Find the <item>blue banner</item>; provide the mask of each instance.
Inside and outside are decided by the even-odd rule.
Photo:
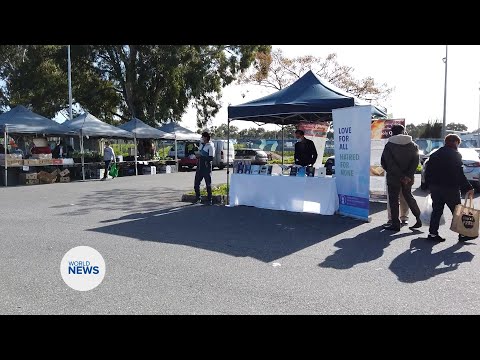
[[[335,141],[334,140],[335,152],[335,169],[336,183],[339,200],[339,212],[340,214],[368,221],[369,217],[370,162],[371,144],[370,136],[371,128],[371,105],[365,106],[358,106],[333,110],[333,121]]]

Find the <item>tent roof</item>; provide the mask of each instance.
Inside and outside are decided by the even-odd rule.
[[[73,119],[65,121],[64,124],[77,133],[81,131],[84,136],[100,137],[121,138],[133,138],[133,134],[129,132],[114,126],[103,122],[94,116],[88,113],[85,113]]]
[[[295,124],[304,121],[314,122],[319,121],[332,120],[331,113],[333,109],[355,106],[356,105],[369,105],[368,103],[353,96],[337,88],[325,80],[321,79],[311,71],[308,72],[288,87],[270,95],[239,105],[228,107],[228,118],[266,123],[287,124]],[[386,110],[372,105],[372,115],[376,117],[386,117]]]
[[[157,129],[151,126],[136,118],[133,118],[129,121],[117,127],[122,129],[136,134],[136,138],[153,139],[174,139],[175,137],[174,135]]]
[[[25,134],[34,134],[57,135],[74,135],[73,131],[64,125],[35,113],[23,106],[20,105],[15,107],[9,111],[0,115],[0,128],[4,129],[6,125],[8,133]]]
[[[171,122],[158,127],[159,130],[175,135],[176,139],[179,140],[185,140],[196,141],[201,139],[201,135],[191,131],[179,125],[179,124],[175,122]]]

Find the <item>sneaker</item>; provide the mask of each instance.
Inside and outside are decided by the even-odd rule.
[[[404,220],[401,222],[401,226],[408,226],[408,220]]]
[[[202,201],[200,197],[198,200],[197,198],[194,202],[194,204],[202,204]]]
[[[417,229],[422,227],[422,222],[419,217],[418,219],[417,217],[416,222],[413,226],[409,227],[411,229]]]
[[[393,222],[392,224],[386,227],[384,227],[385,230],[399,232],[400,230],[400,225],[393,225]]]
[[[102,178],[101,181],[105,181],[106,179],[107,178]]]
[[[441,237],[437,234],[438,235],[433,234],[429,234],[428,237],[429,240],[432,240],[437,242],[441,242],[445,241],[445,239]]]
[[[476,239],[478,237],[472,237],[466,236],[459,234],[458,236],[458,240],[461,241],[467,241]]]

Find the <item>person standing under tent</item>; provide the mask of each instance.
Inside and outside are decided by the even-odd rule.
[[[194,188],[196,196],[196,202],[197,204],[201,203],[200,188],[200,183],[204,178],[208,195],[207,200],[207,204],[212,205],[212,191],[211,186],[212,164],[213,159],[215,155],[215,150],[213,144],[210,140],[211,138],[209,132],[202,132],[201,145],[198,152],[195,154],[198,160],[194,184]]]
[[[295,130],[295,136],[299,142],[295,143],[295,147],[294,160],[296,165],[305,166],[314,165],[317,159],[318,155],[316,150],[315,145],[312,140],[305,138],[303,130]]]
[[[116,159],[115,154],[113,149],[108,141],[105,142],[104,155],[105,169],[104,176],[101,180],[103,181],[107,179],[109,170],[110,169],[110,165],[112,161],[116,164]]]

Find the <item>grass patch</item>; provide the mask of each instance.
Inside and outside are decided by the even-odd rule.
[[[216,186],[212,186],[212,194],[213,196],[222,195],[226,196],[228,193],[228,189],[227,184],[223,184]],[[205,187],[200,188],[200,192],[201,196],[207,196],[207,192]],[[192,191],[188,193],[186,194],[188,195],[195,195],[195,193],[196,192]]]

